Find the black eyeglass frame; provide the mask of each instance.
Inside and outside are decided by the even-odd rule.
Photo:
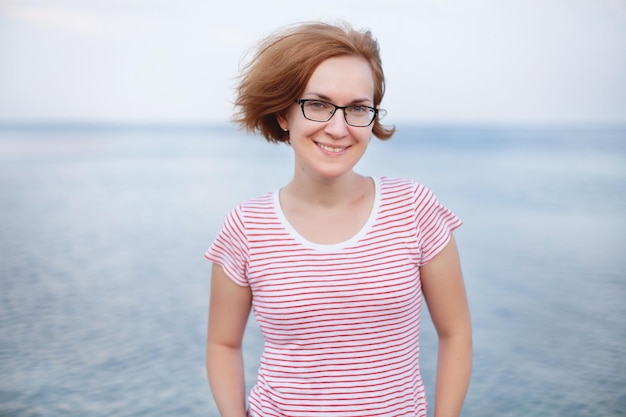
[[[342,110],[344,117],[345,122],[349,125],[355,127],[368,127],[375,121],[378,114],[384,114],[384,110],[368,106],[363,105],[359,105],[339,106],[327,101],[318,99],[296,99],[295,102],[300,105],[303,116],[308,120],[323,123],[327,122],[332,119],[337,110]],[[313,102],[311,101],[324,103],[334,107],[334,111],[330,112],[329,117],[325,120],[317,120],[307,117],[305,113],[304,106],[307,102]],[[345,109],[352,107],[363,107],[373,111],[373,115],[369,123],[365,125],[355,125],[351,123],[347,120],[347,115]]]

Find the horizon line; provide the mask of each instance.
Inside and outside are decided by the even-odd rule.
[[[0,130],[43,129],[107,129],[116,130],[161,129],[170,130],[177,129],[200,130],[208,129],[212,130],[219,129],[226,129],[235,131],[243,129],[228,121],[183,122],[109,121],[32,120],[10,121],[0,121]],[[626,120],[622,121],[554,121],[550,122],[544,121],[527,122],[483,121],[400,121],[395,124],[397,129],[403,126],[414,128],[524,128],[532,129],[541,128],[549,129],[553,128],[600,129],[626,129]]]

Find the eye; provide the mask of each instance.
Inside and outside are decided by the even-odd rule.
[[[355,105],[356,106],[351,106],[347,108],[348,112],[353,115],[358,116],[362,116],[369,115],[373,110],[373,109],[367,106]]]
[[[368,109],[366,107],[360,106],[351,106],[350,109],[352,113],[362,113],[367,112]]]
[[[329,104],[322,101],[313,100],[305,102],[305,106],[313,110],[325,110],[329,108],[330,108]]]

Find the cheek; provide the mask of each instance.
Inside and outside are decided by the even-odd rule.
[[[372,131],[372,129],[368,129],[364,131],[355,132],[354,134],[356,138],[357,137],[359,141],[369,144],[370,143],[373,136]]]
[[[303,118],[299,118],[295,118],[290,120],[291,133],[298,135],[298,136],[307,137],[315,135],[321,128],[322,130],[325,124],[309,121]]]

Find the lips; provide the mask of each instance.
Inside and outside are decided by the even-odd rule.
[[[329,153],[333,153],[337,154],[342,152],[344,151],[349,147],[337,147],[315,142],[317,146],[323,150],[324,151]]]

